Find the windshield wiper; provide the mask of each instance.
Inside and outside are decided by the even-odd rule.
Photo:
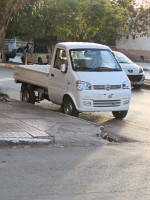
[[[106,67],[96,67],[98,68],[94,68],[93,71],[121,71],[121,69],[112,68]]]
[[[120,63],[124,63],[128,64],[128,62],[120,61],[118,62]]]

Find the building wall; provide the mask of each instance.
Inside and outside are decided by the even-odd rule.
[[[141,60],[141,58],[144,58],[144,61],[150,61],[150,37],[139,37],[134,39],[132,36],[129,36],[128,40],[127,38],[123,38],[119,40],[116,41],[116,48],[117,50],[122,52],[132,59],[132,60],[136,60],[137,61]]]

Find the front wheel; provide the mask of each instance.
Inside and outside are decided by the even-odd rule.
[[[61,107],[63,113],[69,115],[73,116],[78,117],[79,113],[76,108],[71,98],[67,97],[68,98],[65,98]]]
[[[25,64],[25,57],[23,55],[21,58],[22,63]]]
[[[141,85],[134,85],[133,87],[136,89],[139,89],[143,86]]]
[[[115,118],[117,119],[121,119],[125,118],[128,112],[129,111],[113,111],[112,113]]]

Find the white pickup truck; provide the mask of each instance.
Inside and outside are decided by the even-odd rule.
[[[126,116],[129,108],[131,93],[131,89],[130,82],[126,75],[121,68],[114,56],[109,47],[100,44],[81,42],[66,42],[62,43],[58,43],[55,47],[52,59],[51,65],[24,65],[16,66],[14,70],[15,83],[22,83],[21,90],[21,100],[27,102],[32,103],[39,102],[45,99],[49,100],[54,103],[60,105],[62,110],[66,114],[76,116],[81,112],[88,112],[111,111],[114,117],[121,119]]]

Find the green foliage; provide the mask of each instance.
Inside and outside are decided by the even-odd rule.
[[[113,1],[107,0],[29,0],[28,4],[25,4],[23,8],[19,10],[15,10],[13,15],[10,21],[9,26],[7,33],[7,36],[19,36],[23,39],[29,40],[32,39],[56,40],[69,41],[94,41],[98,42],[105,43],[110,40],[115,39],[121,36],[120,30],[123,29],[126,23],[129,18],[129,8],[131,5],[131,0],[117,0]]]

